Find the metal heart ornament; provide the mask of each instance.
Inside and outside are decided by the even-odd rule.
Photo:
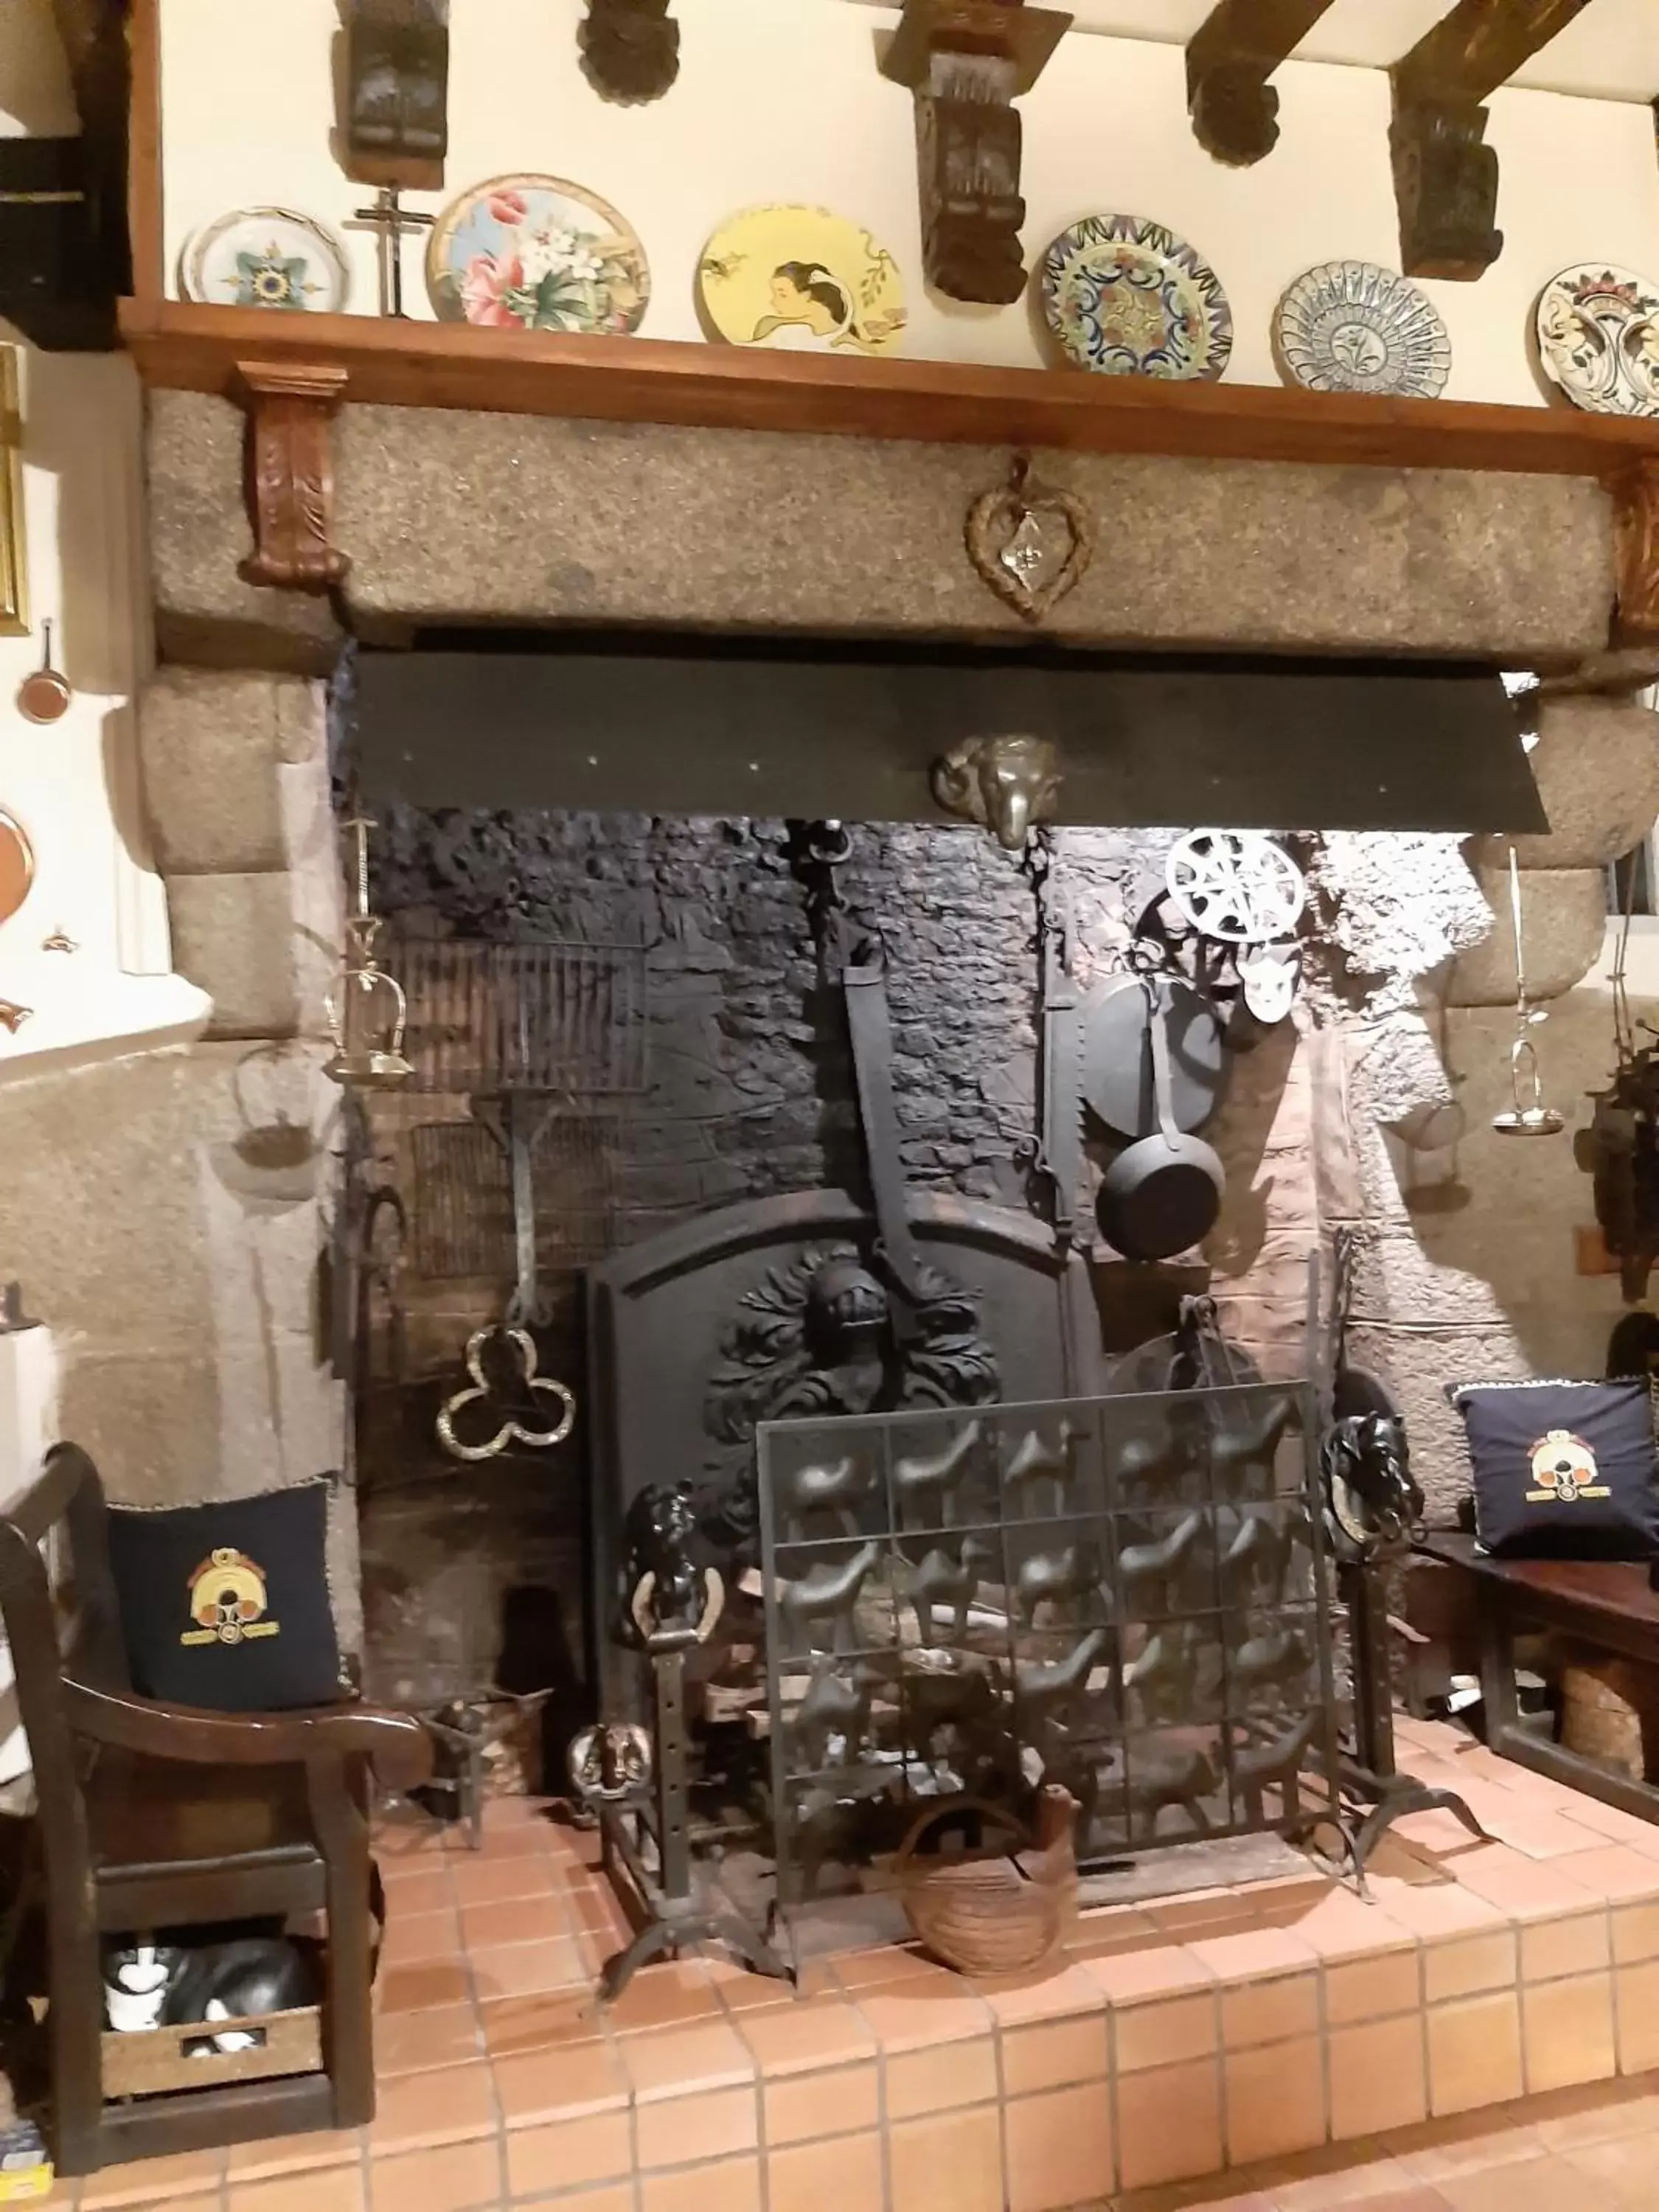
[[[1038,622],[1077,585],[1091,563],[1094,543],[1093,524],[1085,504],[1067,490],[1038,483],[1030,474],[1029,460],[1018,460],[1008,484],[984,492],[970,507],[966,525],[966,546],[975,569],[990,588],[1029,622]]]

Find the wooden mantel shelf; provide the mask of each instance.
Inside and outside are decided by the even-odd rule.
[[[1239,384],[1165,381],[920,361],[797,355],[688,343],[506,331],[465,325],[127,301],[121,314],[125,339],[148,384],[245,398],[238,370],[246,362],[330,373],[340,400],[608,421],[1224,459],[1460,469],[1618,478],[1644,460],[1659,461],[1659,422],[1595,416],[1568,409],[1382,399]]]
[[[454,325],[245,310],[137,299],[122,303],[124,338],[148,385],[227,396],[246,409],[250,428],[250,501],[256,550],[243,573],[259,584],[323,592],[342,580],[349,563],[332,541],[331,414],[343,402],[665,425],[1237,461],[1268,461],[1577,476],[1607,483],[1619,502],[1620,631],[1630,640],[1659,639],[1659,421],[1595,416],[1569,409],[1386,399],[1227,383],[1182,383],[918,361],[805,356],[684,343],[507,331]]]

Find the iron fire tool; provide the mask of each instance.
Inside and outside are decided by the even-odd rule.
[[[479,1462],[499,1456],[515,1444],[534,1449],[552,1449],[568,1437],[577,1414],[574,1394],[561,1380],[539,1375],[532,1328],[545,1327],[550,1316],[540,1285],[538,1261],[532,1148],[540,1128],[556,1108],[512,1091],[499,1100],[476,1100],[474,1111],[507,1152],[511,1165],[517,1280],[503,1322],[477,1330],[470,1337],[464,1358],[471,1382],[445,1401],[435,1423],[440,1443],[451,1456],[465,1462]],[[464,1409],[490,1400],[493,1386],[485,1356],[494,1344],[510,1353],[518,1370],[514,1379],[524,1394],[517,1407],[505,1404],[506,1415],[489,1440],[469,1445],[457,1434],[454,1416]],[[544,1425],[550,1411],[542,1401],[556,1400],[560,1408],[550,1426]],[[527,1425],[517,1414],[532,1408],[538,1419]]]
[[[698,1565],[690,1555],[697,1521],[689,1485],[648,1486],[636,1495],[627,1513],[626,1594],[616,1630],[617,1640],[643,1653],[650,1662],[653,1708],[652,1735],[632,1723],[602,1723],[579,1735],[569,1749],[568,1772],[577,1793],[599,1816],[606,1869],[636,1925],[632,1941],[605,1963],[599,1988],[602,2002],[618,1997],[641,1965],[705,1942],[721,1942],[752,1972],[790,1979],[788,1966],[733,1908],[713,1899],[691,1864],[684,1680],[687,1656],[714,1633],[724,1604],[724,1583],[716,1568]]]
[[[1057,1245],[1067,1249],[1073,1240],[1082,1164],[1082,1081],[1083,1023],[1080,995],[1072,971],[1073,920],[1068,893],[1061,880],[1062,832],[1041,827],[1031,834],[1023,864],[1032,887],[1036,915],[1036,944],[1040,963],[1042,1004],[1039,1132],[1024,1146],[1021,1157],[1033,1176],[1047,1186],[1049,1218]]]
[[[1354,1707],[1354,1755],[1340,1757],[1338,1778],[1344,1792],[1368,1807],[1355,1834],[1341,1825],[1361,1885],[1368,1856],[1387,1829],[1407,1814],[1435,1809],[1449,1811],[1480,1841],[1491,1839],[1458,1792],[1423,1784],[1397,1767],[1394,1735],[1385,1568],[1409,1555],[1413,1535],[1421,1529],[1425,1500],[1411,1471],[1405,1425],[1389,1392],[1375,1377],[1346,1362],[1346,1333],[1352,1282],[1353,1235],[1345,1228],[1335,1232],[1334,1291],[1321,1393],[1326,1422],[1320,1449],[1326,1533],[1349,1621]]]

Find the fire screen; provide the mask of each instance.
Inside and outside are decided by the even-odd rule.
[[[1251,1384],[1148,1395],[769,1424],[758,1431],[778,1899],[786,1907],[818,1892],[826,1864],[852,1869],[887,1848],[920,1799],[960,1790],[999,1796],[1041,1777],[1064,1783],[1079,1802],[1078,1853],[1085,1867],[1176,1842],[1293,1827],[1310,1816],[1304,1790],[1326,1804],[1337,1755],[1331,1614],[1309,1386]]]

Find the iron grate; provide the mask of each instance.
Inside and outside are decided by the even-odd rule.
[[[409,1001],[404,1051],[415,1068],[410,1088],[460,1096],[528,1091],[582,1097],[638,1095],[648,1086],[648,1006],[646,955],[642,947],[562,942],[496,945],[477,940],[406,938],[397,945],[394,969]]]
[[[507,1153],[490,1131],[477,1122],[421,1124],[410,1132],[414,1188],[410,1212],[411,1262],[416,1273],[432,1280],[509,1274],[515,1262],[511,1174]],[[546,1120],[530,1148],[535,1182],[537,1248],[544,1268],[573,1269],[605,1255],[616,1243],[611,1167],[618,1138],[615,1116],[559,1114]]]

